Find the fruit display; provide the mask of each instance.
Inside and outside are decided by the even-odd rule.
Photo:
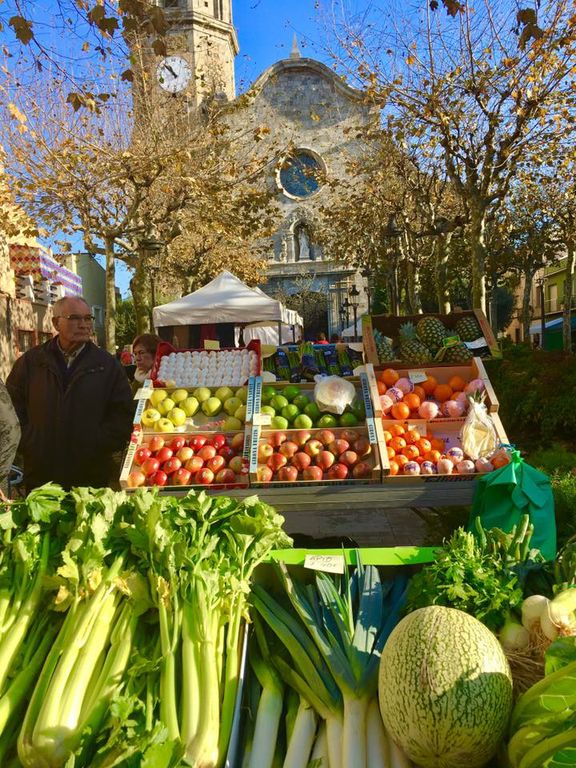
[[[193,429],[212,429],[230,432],[242,429],[247,419],[248,386],[234,388],[227,385],[212,388],[204,386],[188,389],[183,387],[173,388],[154,388],[146,402],[140,415],[140,421],[144,430],[158,432],[189,431]]]
[[[129,450],[120,480],[122,486],[131,489],[143,486],[171,487],[204,486],[230,487],[248,484],[248,461],[243,456],[245,440],[244,431],[234,433],[198,434],[144,435],[142,441]]]
[[[219,387],[223,385],[238,387],[247,383],[250,376],[259,375],[261,370],[260,343],[253,341],[245,348],[210,350],[177,350],[164,341],[159,344],[152,373],[152,380],[176,387]]]
[[[349,429],[335,428],[317,430],[262,431],[258,429],[253,432],[251,471],[251,484],[287,483],[345,481],[380,481],[380,458],[378,446],[370,443],[366,428]]]

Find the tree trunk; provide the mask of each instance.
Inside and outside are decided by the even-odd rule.
[[[567,251],[566,272],[564,286],[563,330],[563,347],[565,353],[572,354],[572,330],[571,325],[573,290],[573,284],[575,268],[576,252],[576,246],[572,241],[567,244]]]
[[[498,304],[497,297],[497,277],[493,274],[491,281],[491,286],[489,302],[489,323],[496,337],[498,332],[497,311]]]
[[[472,304],[473,308],[480,309],[485,313],[487,308],[486,303],[486,255],[485,236],[486,216],[483,210],[473,207],[471,214],[470,230],[472,265]]]
[[[525,342],[530,340],[530,326],[533,314],[531,304],[532,288],[535,272],[535,270],[528,268],[524,274],[524,280],[525,280],[523,289],[521,311],[520,315],[522,328],[522,338]]]
[[[452,237],[452,233],[448,233],[439,235],[436,240],[435,279],[435,284],[438,308],[438,312],[445,314],[449,314],[451,310],[450,296],[447,285],[447,267],[449,248],[449,244]]]
[[[138,334],[151,332],[152,327],[151,320],[151,314],[152,306],[151,302],[150,277],[146,265],[145,260],[139,257],[137,261],[133,277],[130,282],[130,286],[134,302],[134,306],[136,321],[136,326]]]
[[[105,238],[104,245],[105,243],[106,287],[105,335],[105,340],[106,348],[109,353],[114,355],[116,351],[115,329],[116,315],[116,297],[115,274],[115,263],[114,238]]]

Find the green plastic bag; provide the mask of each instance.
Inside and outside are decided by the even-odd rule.
[[[534,527],[534,534],[531,541],[531,548],[538,548],[546,560],[553,560],[556,556],[556,530],[553,494],[549,477],[524,462],[519,452],[513,450],[510,463],[479,478],[477,482],[469,522],[469,530],[474,531],[475,518],[479,516],[484,529],[499,528],[507,533],[520,522],[523,515],[528,514]]]

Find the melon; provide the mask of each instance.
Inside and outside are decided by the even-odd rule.
[[[423,768],[479,768],[485,765],[496,752],[505,734],[512,707],[512,677],[506,657],[496,637],[475,618],[461,611],[441,606],[429,606],[417,610],[402,619],[392,632],[383,650],[379,675],[379,699],[383,721],[393,740],[402,747],[412,761]]]

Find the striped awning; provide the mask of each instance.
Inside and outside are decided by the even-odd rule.
[[[63,285],[66,295],[82,295],[82,278],[61,265],[43,248],[23,245],[15,245],[11,244],[9,248],[11,268],[19,275],[32,275],[35,280],[43,280]]]

